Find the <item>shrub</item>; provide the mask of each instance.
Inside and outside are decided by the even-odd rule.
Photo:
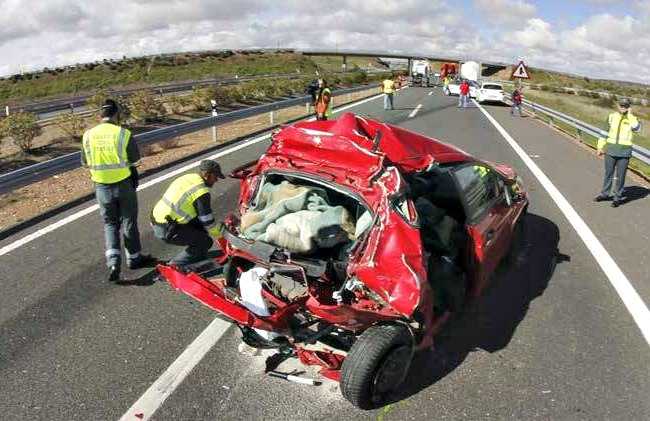
[[[211,109],[210,102],[210,94],[209,89],[203,88],[193,87],[191,97],[191,103],[193,104],[193,108],[198,111],[208,111]]]
[[[165,114],[164,109],[161,102],[157,100],[151,92],[147,90],[140,90],[131,95],[127,101],[131,116],[137,121],[145,122],[159,119],[161,117]]]
[[[98,91],[86,101],[89,108],[97,110],[98,109],[102,106],[105,100],[110,97],[110,95],[108,91],[104,89]]]
[[[615,106],[616,102],[616,97],[612,95],[613,96],[607,97],[602,97],[598,99],[595,103],[595,105],[606,108],[612,108]]]
[[[83,134],[86,128],[86,123],[78,114],[70,113],[63,113],[58,116],[55,121],[55,125],[67,136],[78,142],[82,141]]]
[[[12,139],[13,143],[25,153],[30,153],[32,149],[33,140],[41,133],[41,129],[38,123],[37,117],[34,114],[23,112],[8,115],[0,124],[0,137],[7,137]]]

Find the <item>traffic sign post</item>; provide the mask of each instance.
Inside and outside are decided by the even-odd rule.
[[[530,74],[523,60],[520,59],[518,64],[513,71],[512,76],[511,74],[511,79],[516,79],[516,84],[517,89],[521,89],[521,83],[522,79],[530,79]]]

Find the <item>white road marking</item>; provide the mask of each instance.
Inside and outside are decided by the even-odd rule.
[[[431,96],[433,93],[433,91],[430,91],[428,94],[428,96]]]
[[[418,104],[414,110],[408,115],[408,118],[413,118],[418,112],[422,107],[422,104]]]
[[[67,216],[45,227],[38,230],[0,248],[0,256],[7,254],[16,249],[55,230],[79,219],[97,210],[99,205],[93,204],[73,214]],[[140,191],[198,166],[201,161],[196,161],[191,163],[141,184],[137,190]],[[270,137],[270,134],[265,134],[246,141],[230,148],[225,149],[217,153],[202,159],[216,159],[230,154],[239,150],[260,142]],[[378,98],[384,95],[380,94],[365,99],[355,103],[339,107],[333,112],[340,112]],[[313,116],[309,121],[314,120]]]
[[[212,321],[208,326],[183,352],[169,367],[130,408],[120,419],[120,421],[127,421],[148,420],[161,405],[182,382],[192,370],[202,359],[227,331],[232,324],[217,318]]]
[[[635,321],[647,343],[650,345],[650,311],[644,302],[620,268],[593,232],[573,207],[545,174],[520,146],[490,114],[480,105],[474,101],[477,106],[515,151],[535,176],[558,206],[591,253],[616,291]]]

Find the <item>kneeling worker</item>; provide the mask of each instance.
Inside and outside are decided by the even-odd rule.
[[[207,253],[213,243],[212,237],[221,237],[221,224],[217,223],[211,211],[210,189],[218,179],[225,178],[218,163],[211,160],[205,160],[200,163],[199,173],[186,174],[173,181],[160,200],[155,206],[152,212],[151,219],[154,235],[168,244],[187,246],[184,250],[168,263],[183,266],[207,259]]]

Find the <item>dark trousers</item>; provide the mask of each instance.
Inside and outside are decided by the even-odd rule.
[[[193,223],[185,224],[152,224],[153,230],[156,237],[168,244],[187,247],[173,258],[170,263],[178,265],[186,265],[207,259],[207,254],[213,243],[213,240],[202,226]]]
[[[105,253],[107,266],[120,266],[121,258],[120,232],[121,230],[128,260],[138,259],[141,249],[140,235],[137,222],[138,208],[136,192],[130,178],[114,184],[95,184],[96,196],[104,225],[105,241]]]
[[[614,172],[616,173],[617,181],[614,187],[614,200],[621,200],[624,189],[626,173],[630,157],[614,157],[609,155],[605,155],[604,164],[605,162],[605,174],[603,188],[601,195],[608,197],[612,188]]]

